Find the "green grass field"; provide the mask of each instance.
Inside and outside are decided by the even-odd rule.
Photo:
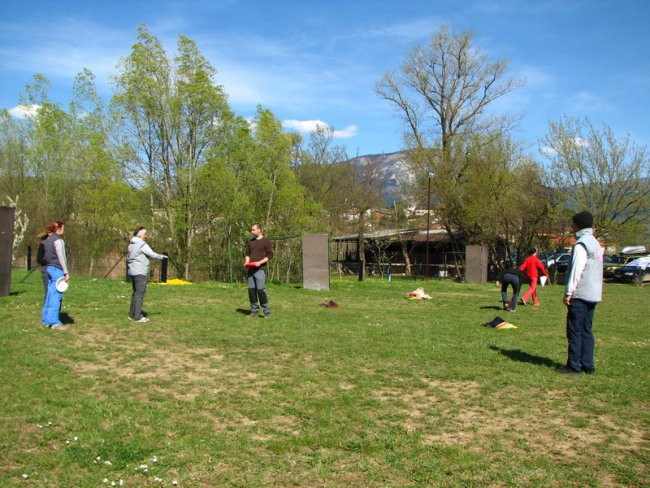
[[[25,271],[15,272],[11,296],[0,298],[0,365],[0,486],[36,487],[163,486],[214,487],[650,487],[648,464],[650,287],[606,284],[604,300],[595,313],[597,375],[563,376],[553,370],[567,358],[561,286],[540,289],[540,310],[520,306],[514,315],[501,311],[497,286],[437,281],[339,281],[333,275],[331,292],[308,291],[293,285],[269,284],[272,319],[248,319],[245,285],[214,283],[173,286],[150,284],[144,303],[150,323],[137,325],[127,320],[131,285],[121,282],[73,277],[62,308],[74,321],[64,333],[40,327],[42,286],[37,272],[21,283]],[[481,325],[499,315],[520,328],[496,331]],[[422,285],[433,300],[409,302],[402,295]],[[330,299],[339,303],[339,309],[319,306]]]

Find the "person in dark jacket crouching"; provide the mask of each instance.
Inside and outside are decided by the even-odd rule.
[[[521,289],[522,277],[520,271],[510,266],[506,266],[506,267],[497,283],[500,283],[502,300],[504,310],[515,312],[518,298]],[[512,287],[512,299],[508,300],[507,290],[509,286]]]

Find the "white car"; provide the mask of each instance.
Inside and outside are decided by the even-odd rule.
[[[560,253],[554,256],[554,262],[553,267],[557,272],[562,273],[566,272],[571,261],[571,253]]]

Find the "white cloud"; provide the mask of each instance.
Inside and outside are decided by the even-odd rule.
[[[356,125],[353,124],[348,126],[345,129],[341,130],[334,130],[333,135],[336,138],[349,138],[353,137],[357,135],[357,129],[358,129]]]
[[[588,147],[591,145],[590,144],[589,140],[579,137],[575,137],[574,139],[574,143],[579,147]]]
[[[522,78],[526,81],[526,86],[533,87],[547,87],[552,86],[555,82],[555,76],[548,71],[541,67],[529,65],[523,65],[518,68],[515,77]]]
[[[285,120],[281,123],[285,129],[294,130],[302,134],[309,134],[314,132],[319,128],[331,129],[333,138],[350,138],[357,135],[357,126],[353,124],[349,125],[341,130],[336,130],[328,124],[320,120]]]
[[[590,146],[590,141],[586,139],[579,137],[573,137],[575,138],[568,139],[567,142],[574,145],[579,148],[588,147]],[[540,146],[539,150],[541,154],[552,157],[559,154],[558,150],[550,146]]]
[[[421,18],[412,20],[410,19],[394,23],[381,27],[374,27],[359,31],[356,35],[362,38],[399,38],[414,41],[426,40],[438,27],[447,22],[444,18],[435,16],[431,17]]]
[[[570,102],[574,110],[582,111],[587,113],[591,113],[605,111],[609,111],[613,108],[611,104],[601,98],[597,95],[587,90],[582,90],[573,96]]]
[[[236,67],[229,67],[225,69],[218,67],[218,71],[215,79],[216,83],[223,86],[230,102],[236,104],[241,104],[254,106],[261,103],[268,102],[260,88],[265,86],[254,72]]]
[[[8,110],[9,114],[14,117],[21,118],[26,118],[35,116],[40,108],[39,105],[19,105]]]
[[[11,41],[3,44],[0,57],[2,69],[22,73],[42,73],[50,80],[57,80],[56,84],[60,83],[60,79],[71,80],[85,68],[90,69],[96,77],[96,84],[100,92],[109,93],[109,77],[115,73],[115,69],[120,57],[129,53],[129,46],[135,37],[135,28],[129,31],[125,30],[109,28],[87,20],[65,17],[50,20],[46,28],[38,24],[15,25],[6,23],[2,24],[6,37],[11,36]]]
[[[315,131],[319,128],[329,129],[331,127],[324,122],[320,120],[307,120],[303,121],[297,120],[286,120],[282,122],[283,127],[290,130],[295,130],[295,131],[303,134],[307,134],[311,133]]]

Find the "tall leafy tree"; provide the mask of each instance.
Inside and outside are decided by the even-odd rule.
[[[279,236],[297,235],[312,226],[311,208],[305,195],[305,189],[300,184],[291,166],[294,137],[282,129],[281,123],[270,111],[259,106],[253,124],[253,134],[256,148],[252,156],[251,165],[247,170],[246,191],[251,197],[252,221],[256,220],[264,224],[267,232]],[[298,244],[295,240],[276,241],[275,251],[276,255],[272,262],[271,274],[277,278],[286,278],[298,252]]]
[[[355,175],[345,147],[333,143],[333,130],[328,127],[319,126],[314,132],[310,134],[306,144],[299,144],[296,148],[296,154],[294,158],[294,169],[300,182],[305,188],[309,197],[318,207],[313,209],[319,213],[322,224],[321,230],[326,230],[331,233],[336,233],[342,231],[345,225],[344,215],[350,208],[348,199],[351,190],[355,184]]]
[[[496,243],[500,240],[508,247],[516,249],[528,249],[535,243],[540,243],[540,237],[548,232],[555,203],[552,192],[544,185],[543,174],[539,164],[524,154],[520,146],[507,136],[497,137],[485,137],[475,136],[465,148],[465,157],[469,160],[466,171],[459,186],[460,197],[459,202],[465,217],[458,222],[458,228],[463,229],[470,243],[486,243],[490,245],[493,255],[497,255]]]
[[[549,163],[549,174],[551,183],[571,210],[587,209],[593,213],[599,236],[622,245],[629,239],[639,239],[641,235],[647,235],[650,218],[650,164],[647,147],[636,145],[629,135],[621,138],[617,137],[609,126],[605,124],[600,128],[595,127],[589,119],[579,119],[572,117],[566,117],[550,123],[548,132],[543,141],[543,154]]]
[[[31,173],[28,157],[28,146],[27,139],[24,133],[23,126],[20,121],[10,115],[6,108],[0,111],[0,199],[5,198],[14,198],[19,195],[23,195],[30,183]]]
[[[130,231],[137,225],[139,216],[147,211],[143,194],[132,187],[126,180],[121,170],[118,148],[113,145],[120,131],[119,122],[96,91],[94,75],[89,70],[85,70],[76,77],[73,92],[74,97],[70,105],[71,132],[70,155],[76,181],[75,214],[75,225],[69,228],[72,238],[79,241],[75,255],[79,265],[84,264],[92,276],[97,258],[108,255],[110,251],[123,252],[124,243],[131,235]]]
[[[128,133],[127,146],[130,150],[128,165],[129,175],[135,183],[149,193],[152,217],[159,214],[161,231],[171,238],[170,244],[177,270],[181,276],[187,276],[192,259],[193,241],[197,233],[197,179],[201,168],[205,163],[209,149],[219,144],[224,135],[224,129],[232,115],[222,88],[213,81],[216,71],[199,51],[195,43],[183,35],[179,36],[176,56],[170,60],[160,42],[143,26],[139,26],[137,40],[130,54],[122,60],[116,82],[115,106],[122,111]]]
[[[303,219],[307,217],[305,213],[305,200],[304,189],[298,182],[296,176],[291,167],[292,157],[293,136],[282,129],[281,122],[274,116],[270,110],[259,107],[253,123],[253,135],[255,143],[255,148],[247,172],[247,191],[252,197],[251,201],[255,218],[264,224],[268,229],[272,228],[276,231],[288,232],[294,229],[299,229],[305,224]]]
[[[26,86],[26,94],[21,97],[21,104],[32,109],[26,119],[24,128],[28,149],[29,174],[32,179],[29,189],[29,195],[23,200],[28,215],[32,215],[32,221],[40,227],[55,219],[64,220],[73,213],[76,182],[76,172],[70,155],[73,121],[69,114],[49,98],[50,81],[42,75],[38,74],[34,76],[34,83]]]
[[[251,215],[254,215],[252,203],[253,199],[250,182],[250,169],[253,165],[253,158],[256,148],[249,122],[241,117],[235,117],[227,128],[228,133],[223,143],[211,149],[208,155],[206,164],[202,167],[197,183],[200,204],[197,213],[197,223],[203,230],[197,245],[197,253],[204,255],[209,276],[215,279],[224,279],[231,280],[239,278],[241,274],[242,250],[249,233]]]
[[[507,136],[495,137],[487,137],[475,136],[469,140],[467,145],[462,146],[463,158],[467,162],[462,166],[463,172],[452,179],[458,183],[453,189],[457,197],[453,201],[456,207],[453,213],[459,215],[455,225],[464,231],[470,243],[481,243],[494,242],[502,236],[508,241],[512,240],[520,229],[525,228],[530,232],[529,225],[524,221],[528,217],[533,219],[534,226],[539,226],[541,217],[547,213],[548,192],[542,183],[542,173],[538,165],[523,153],[520,147]],[[446,201],[452,201],[450,196]]]

